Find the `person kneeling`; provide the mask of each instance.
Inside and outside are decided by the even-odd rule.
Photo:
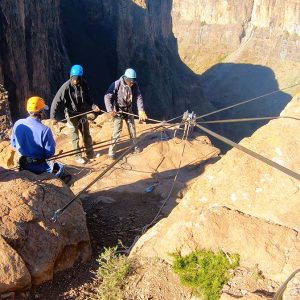
[[[41,123],[44,111],[49,109],[42,98],[35,96],[28,99],[27,104],[27,111],[29,115],[26,119],[20,119],[14,124],[11,139],[11,144],[16,150],[19,156],[18,167],[19,165],[19,170],[27,170],[39,175],[44,172],[51,173],[60,178],[67,183],[71,180],[71,175],[66,175],[63,166],[60,162],[49,161],[47,160],[55,154],[55,143],[51,129],[47,126]]]

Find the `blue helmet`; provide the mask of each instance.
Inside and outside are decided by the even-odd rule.
[[[136,75],[136,71],[134,69],[130,68],[126,69],[126,70],[124,74],[125,77],[129,79],[133,79],[135,80],[137,76]]]
[[[70,71],[70,75],[71,77],[74,76],[82,76],[83,74],[83,69],[81,65],[73,65]]]

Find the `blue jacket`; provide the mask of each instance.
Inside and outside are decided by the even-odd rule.
[[[143,100],[139,87],[137,83],[134,84],[132,88],[126,85],[122,76],[121,78],[111,84],[109,88],[104,97],[104,100],[107,112],[116,111],[122,110],[132,106],[132,102],[136,100],[137,106],[139,111],[144,111]]]
[[[50,128],[43,124],[38,120],[32,117],[28,117],[25,119],[20,119],[14,124],[11,139],[11,144],[16,150],[20,155],[35,159],[45,159],[49,158],[54,155],[55,151],[55,142]],[[32,164],[32,171],[36,173],[40,173],[45,172],[49,167],[45,161],[44,163]]]

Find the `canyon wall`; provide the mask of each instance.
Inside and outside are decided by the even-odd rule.
[[[177,39],[179,55],[184,63],[197,74],[201,74],[201,85],[205,99],[219,108],[276,91],[278,92],[265,96],[250,104],[216,115],[220,119],[243,117],[274,116],[280,113],[295,93],[299,91],[299,85],[291,87],[299,82],[300,72],[300,43],[299,39],[300,17],[300,1],[266,0],[228,1],[214,1],[190,0],[184,1],[174,0],[172,9],[173,27],[174,34]],[[216,129],[229,137],[238,141],[243,137],[250,135],[266,122],[259,122],[250,124],[242,124],[238,126],[224,125]]]
[[[164,0],[151,1],[145,0],[89,0],[85,1],[71,0],[39,1],[36,9],[31,2],[2,0],[0,4],[0,78],[10,93],[10,103],[15,117],[24,114],[24,99],[33,94],[40,94],[50,102],[60,85],[67,79],[70,65],[80,63],[85,67],[85,76],[90,84],[93,100],[103,108],[103,96],[110,83],[122,75],[125,69],[130,66],[137,69],[138,78],[145,100],[145,108],[152,117],[167,118],[181,114],[185,109],[193,110],[200,114],[249,98],[259,96],[297,83],[300,73],[299,36],[300,26],[298,1],[286,1],[248,0],[244,1]],[[228,114],[217,115],[217,118],[243,116],[278,115],[297,90],[299,86],[263,98],[259,105],[255,103],[233,111]],[[236,129],[226,126],[215,128],[238,140],[251,133],[264,123],[260,123]]]
[[[60,23],[59,0],[42,0],[37,2],[31,1],[9,0],[1,0],[0,5],[0,77],[5,87],[9,92],[9,98],[12,114],[14,118],[25,113],[25,99],[33,95],[38,94],[46,98],[47,102],[50,103],[55,87],[64,80],[65,65],[69,62],[64,45]]]

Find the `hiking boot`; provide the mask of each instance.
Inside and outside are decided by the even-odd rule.
[[[63,174],[63,177],[62,175],[61,180],[65,182],[65,184],[67,184],[68,185],[72,179],[72,176],[69,174]]]
[[[81,157],[76,157],[75,160],[78,164],[85,164],[86,162],[86,160]]]
[[[86,154],[87,159],[91,159],[100,157],[101,154],[98,152],[94,152],[92,153]]]
[[[134,154],[140,153],[142,151],[140,147],[136,146],[134,148]]]
[[[112,153],[114,154],[108,154],[108,156],[111,160],[115,160],[116,158],[116,154]]]

